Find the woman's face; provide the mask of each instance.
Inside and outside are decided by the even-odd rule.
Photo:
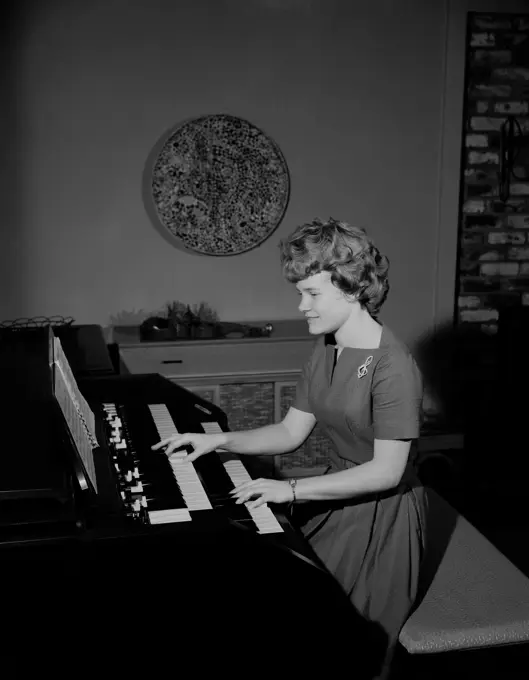
[[[347,298],[340,289],[333,285],[330,272],[323,271],[297,283],[296,287],[301,297],[301,301],[299,305],[299,310],[304,313],[307,319],[310,333],[314,334],[335,333],[349,319],[354,305],[358,304],[355,300]]]

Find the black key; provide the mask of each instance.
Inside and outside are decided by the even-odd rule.
[[[199,458],[193,463],[200,478],[213,505],[215,505],[216,499],[226,498],[234,487],[233,483],[215,451]]]
[[[187,508],[187,505],[180,490],[176,486],[176,488],[153,483],[148,486],[145,493],[146,497],[154,498],[159,504],[164,506],[164,508]]]
[[[169,503],[166,507],[183,508],[187,507],[184,500],[180,489],[175,478],[169,461],[164,454],[157,454],[154,452],[149,452],[144,455],[139,455],[138,466],[142,476],[148,486],[148,495],[155,498],[161,503]]]
[[[157,495],[153,497],[147,493],[147,505],[149,511],[154,511],[178,509],[187,509],[186,505],[182,498],[178,499],[160,496]]]
[[[237,521],[250,522],[254,525],[254,521],[250,514],[245,505],[241,504],[235,504],[234,502],[233,506],[228,506],[226,509],[228,515],[232,520]]]

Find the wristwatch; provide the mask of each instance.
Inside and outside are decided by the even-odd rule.
[[[291,487],[292,493],[293,494],[292,503],[296,501],[296,494],[295,490],[297,483],[298,480],[296,479],[289,479],[288,482]]]

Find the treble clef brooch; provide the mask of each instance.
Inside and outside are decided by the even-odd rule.
[[[373,360],[373,356],[369,355],[366,359],[364,363],[359,366],[357,373],[359,379],[366,376],[368,372],[367,367],[371,364]]]

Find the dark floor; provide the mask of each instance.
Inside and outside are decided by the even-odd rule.
[[[514,527],[513,528],[490,527],[482,529],[482,532],[503,554],[525,574],[529,577],[529,532],[527,528],[523,529]]]
[[[529,517],[527,511],[527,502],[526,498],[512,496],[507,493],[503,494],[486,487],[482,492],[475,497],[470,497],[469,502],[461,501],[461,510],[465,517],[522,571],[529,577]]]
[[[477,479],[467,476],[467,482],[462,476],[448,475],[446,466],[436,466],[425,472],[423,482],[434,489],[465,517],[522,571],[529,577],[529,515],[527,502],[528,496],[529,476],[522,472],[514,478],[501,480],[497,477],[490,476]]]

